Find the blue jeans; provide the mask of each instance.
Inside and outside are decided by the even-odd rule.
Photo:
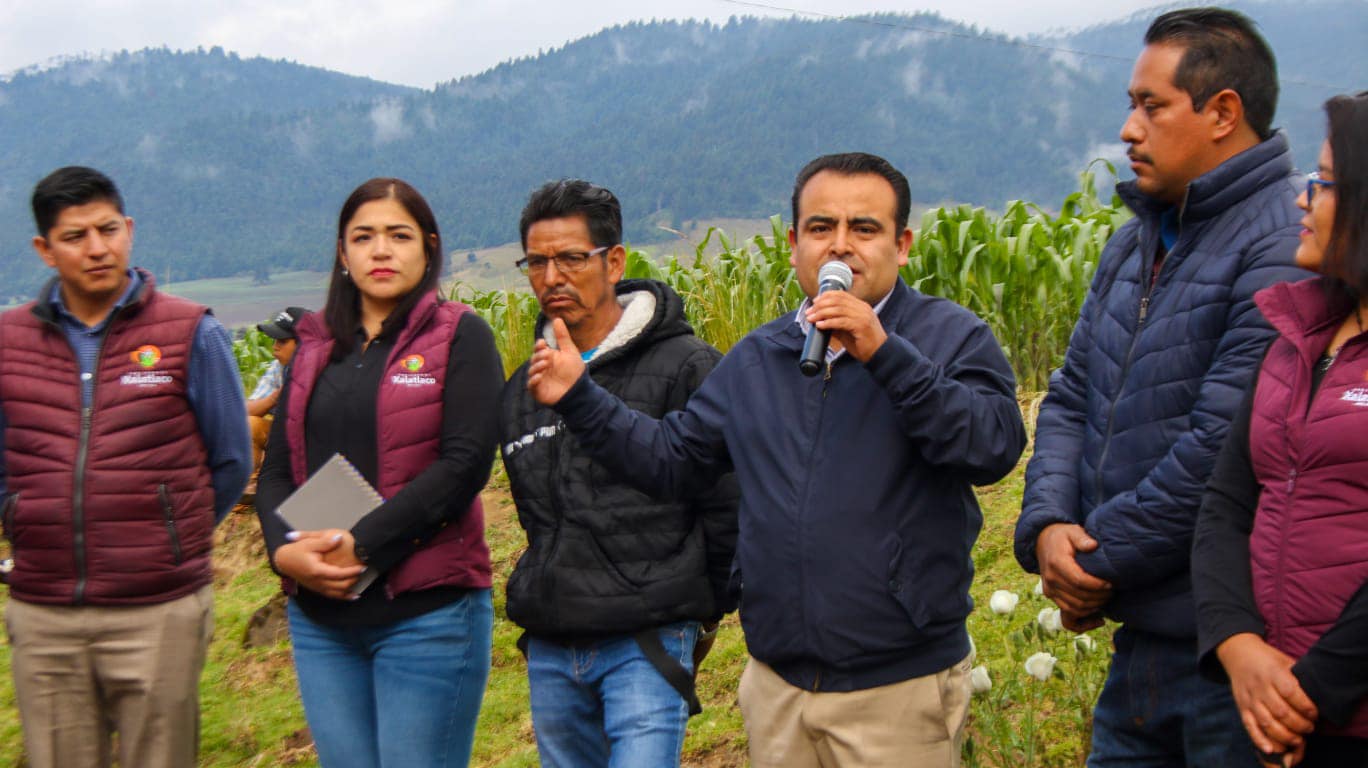
[[[1181,640],[1123,628],[1115,634],[1116,651],[1094,714],[1092,749],[1086,765],[1090,768],[1176,768],[1189,767],[1256,768],[1260,762],[1241,722],[1229,685],[1212,682],[1199,675],[1195,639]]]
[[[642,653],[632,636],[624,635],[592,643],[563,645],[529,636],[527,657],[533,724],[542,768],[626,768],[678,766],[688,718],[687,703]],[[692,672],[692,653],[699,629],[698,622],[688,621],[666,625],[657,630],[666,653]]]
[[[323,768],[444,768],[469,765],[475,727],[491,664],[492,610],[490,590],[474,590],[459,600],[428,613],[388,625],[336,628],[314,623],[290,600],[288,612],[296,669],[306,716]]]

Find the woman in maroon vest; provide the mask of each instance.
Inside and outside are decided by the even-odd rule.
[[[1247,730],[1268,763],[1277,765],[1368,766],[1368,506],[1368,292],[1368,94],[1327,101],[1330,132],[1298,205],[1305,211],[1296,263],[1322,275],[1303,282],[1274,285],[1255,295],[1256,304],[1279,334],[1269,347],[1243,411],[1236,418],[1209,485],[1196,532],[1192,561],[1202,665],[1211,675],[1227,674]]]
[[[490,666],[492,614],[490,565],[479,495],[491,470],[502,369],[490,327],[464,304],[440,300],[437,292],[443,254],[435,218],[416,189],[399,179],[372,179],[355,190],[341,209],[332,275],[325,312],[307,316],[297,324],[300,343],[287,375],[259,480],[257,506],[272,565],[286,580],[294,655],[305,712],[323,767],[465,766],[470,758],[475,724]],[[346,458],[386,501],[346,530],[291,531],[274,512],[280,503],[336,453]],[[379,574],[372,584],[356,590],[363,570]]]

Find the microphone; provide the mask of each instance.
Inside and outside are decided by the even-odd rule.
[[[818,328],[813,324],[809,328],[799,365],[800,372],[806,376],[815,376],[823,367],[829,343],[829,332]],[[840,261],[829,261],[820,268],[818,275],[818,295],[830,291],[848,291],[853,281],[853,273],[848,265]]]

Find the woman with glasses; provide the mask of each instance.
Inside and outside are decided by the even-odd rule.
[[[1204,670],[1228,675],[1245,727],[1266,763],[1275,765],[1368,766],[1368,509],[1368,311],[1368,92],[1327,101],[1328,136],[1298,204],[1305,212],[1296,261],[1321,276],[1273,286],[1255,295],[1257,305],[1278,334],[1266,352],[1258,375],[1217,462],[1199,518],[1193,554],[1193,577],[1198,606],[1200,651]]]
[[[271,564],[287,581],[289,621],[301,697],[321,764],[326,768],[357,768],[465,766],[470,759],[475,725],[490,666],[492,613],[490,563],[479,496],[492,466],[502,368],[490,327],[466,305],[441,299],[437,293],[443,253],[435,219],[424,197],[403,180],[382,178],[362,183],[341,207],[326,308],[298,322],[299,346],[283,389],[259,481],[257,506]],[[343,455],[385,500],[347,530],[291,531],[276,513],[279,504],[335,454]]]

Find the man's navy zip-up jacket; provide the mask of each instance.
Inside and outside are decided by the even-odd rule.
[[[630,409],[583,375],[556,407],[588,452],[641,490],[659,496],[688,496],[710,487],[718,474],[734,467],[741,494],[734,588],[740,589],[742,622],[750,653],[794,685],[808,690],[849,691],[893,683],[949,668],[970,652],[964,621],[971,609],[972,547],[983,521],[971,486],[997,481],[1014,467],[1026,442],[1012,371],[985,323],[952,302],[922,295],[898,281],[879,318],[889,338],[866,364],[843,354],[820,376],[805,378],[797,369],[804,338],[790,313],[752,332],[731,350],[682,410],[657,421]]]
[[[1172,637],[1197,636],[1189,565],[1192,539],[1202,495],[1230,423],[1273,332],[1253,303],[1254,292],[1272,283],[1309,276],[1292,265],[1301,214],[1294,205],[1292,154],[1281,132],[1192,181],[1178,213],[1179,235],[1152,281],[1165,205],[1140,193],[1132,181],[1118,185],[1118,192],[1136,215],[1109,240],[1072,335],[1063,366],[1052,375],[1049,392],[1041,407],[1015,543],[1016,557],[1027,571],[1038,572],[1035,543],[1044,527],[1058,522],[1082,524],[1100,546],[1076,559],[1085,571],[1111,583],[1115,591],[1106,615],[1137,629]]]

